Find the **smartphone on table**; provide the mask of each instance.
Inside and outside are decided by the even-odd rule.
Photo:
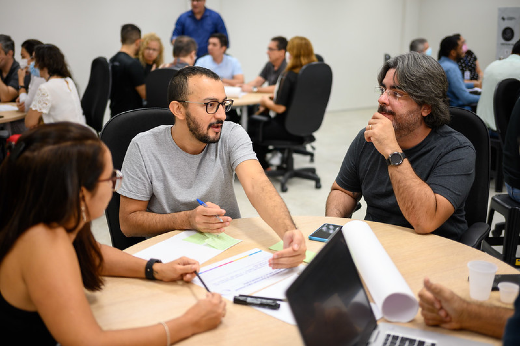
[[[317,241],[326,242],[331,238],[335,231],[336,231],[342,227],[341,225],[338,225],[326,223],[322,225],[309,236],[309,239]]]

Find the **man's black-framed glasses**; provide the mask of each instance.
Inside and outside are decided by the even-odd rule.
[[[226,99],[221,102],[216,101],[200,102],[184,101],[180,101],[178,102],[197,104],[204,104],[206,107],[206,112],[209,114],[215,114],[218,110],[221,104],[224,108],[225,112],[228,112],[231,108],[233,104],[234,100],[230,99]]]

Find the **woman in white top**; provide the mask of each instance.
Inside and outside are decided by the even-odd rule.
[[[34,55],[35,59],[35,66],[40,70],[40,76],[48,81],[39,87],[25,119],[25,124],[27,128],[33,128],[42,122],[49,123],[64,121],[79,123],[85,125],[85,118],[83,114],[77,89],[72,79],[63,55],[59,48],[51,44],[43,44],[35,47]]]

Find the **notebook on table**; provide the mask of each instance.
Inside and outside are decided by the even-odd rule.
[[[386,323],[377,323],[368,298],[349,250],[341,229],[339,229],[288,289],[286,295],[303,340],[307,346],[322,345],[365,345],[378,346],[382,345],[435,346],[454,345],[458,346],[471,345],[490,345],[440,333],[433,332]]]

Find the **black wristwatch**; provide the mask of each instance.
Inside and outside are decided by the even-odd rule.
[[[252,90],[254,93],[258,92],[258,86],[257,88],[256,86],[252,88]]]
[[[403,162],[406,157],[404,153],[400,152],[394,152],[390,154],[386,161],[387,161],[388,166],[397,166],[403,163]]]
[[[27,90],[27,89],[24,85],[20,85],[19,88],[19,89],[23,89],[22,88]]]
[[[149,280],[156,280],[153,270],[153,265],[156,263],[162,263],[162,261],[158,259],[150,258],[146,264],[145,269],[145,277]]]

